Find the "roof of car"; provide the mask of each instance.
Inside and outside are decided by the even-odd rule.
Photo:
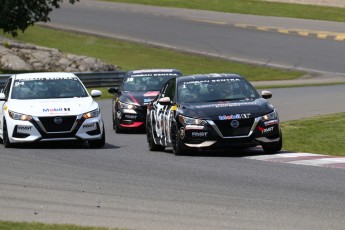
[[[228,78],[242,78],[240,79],[244,78],[238,74],[230,73],[210,73],[206,74],[197,74],[185,76],[179,78],[179,81],[188,81],[195,80],[205,79]]]
[[[77,78],[77,76],[75,74],[67,72],[39,72],[35,73],[28,73],[16,74],[14,75],[15,79],[22,79],[39,78],[73,78]]]
[[[180,73],[180,71],[176,69],[142,69],[138,70],[134,70],[127,72],[133,74],[149,73],[161,73],[159,72],[163,73],[172,72],[170,73],[176,72]]]

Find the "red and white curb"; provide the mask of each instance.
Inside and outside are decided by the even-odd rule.
[[[339,168],[344,168],[345,170],[345,157],[333,156],[316,154],[308,153],[277,153],[279,154],[268,155],[264,155],[248,156],[243,158],[252,159],[266,161],[275,162],[295,164],[304,165],[318,166],[322,167]]]

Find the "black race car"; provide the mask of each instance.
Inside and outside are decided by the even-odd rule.
[[[114,94],[112,101],[112,112],[113,128],[117,134],[124,130],[145,129],[146,114],[147,106],[157,95],[159,91],[166,82],[173,77],[182,76],[182,74],[179,70],[173,69],[144,69],[142,70],[134,70],[126,73],[120,87],[113,87],[108,89],[108,92]]]
[[[244,78],[235,74],[203,74],[172,78],[165,84],[157,96],[154,101],[150,102],[147,110],[146,123],[147,139],[150,151],[158,151],[163,150],[167,147],[172,147],[175,155],[185,154],[189,152],[202,149],[206,150],[223,149],[239,147],[253,147],[260,144],[265,152],[270,153],[280,151],[282,147],[282,134],[276,109],[265,99],[271,98],[272,93],[264,90],[260,96],[253,86]]]

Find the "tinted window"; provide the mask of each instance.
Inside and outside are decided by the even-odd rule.
[[[74,78],[56,78],[52,79],[46,78],[36,79],[15,80],[13,86],[12,95],[10,96],[14,99],[37,99],[60,98],[86,97],[89,96],[81,83],[78,79]]]
[[[180,74],[173,72],[168,72],[166,73],[161,72],[157,73],[142,73],[127,75],[124,79],[122,87],[123,92],[124,91],[159,91],[168,80],[174,77],[179,76],[180,76]]]
[[[189,81],[184,81],[179,83],[178,88],[178,100],[182,102],[203,102],[225,100],[246,100],[259,98],[259,94],[257,92],[250,83],[243,79],[235,78],[218,78],[216,79],[195,80]]]
[[[10,97],[9,96],[10,89],[12,80],[12,78],[9,78],[6,83],[4,89],[3,93],[4,93],[6,98]]]

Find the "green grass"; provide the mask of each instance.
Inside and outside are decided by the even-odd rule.
[[[112,2],[117,2],[134,3],[159,6],[195,9],[216,11],[233,13],[246,14],[259,15],[283,17],[300,18],[322,20],[345,22],[345,8],[330,7],[322,6],[305,5],[288,3],[267,2],[260,0],[187,0],[122,0],[106,0]]]
[[[53,230],[110,230],[110,228],[90,227],[85,227],[73,225],[59,224],[50,224],[36,223],[18,222],[4,221],[0,221],[0,230],[24,230],[22,229],[29,230],[48,230],[46,229]],[[117,228],[112,228],[112,230],[115,230],[119,228]]]
[[[127,71],[128,70],[144,68],[175,68],[181,70],[185,75],[199,73],[210,73],[215,72],[222,73],[237,73],[242,75],[251,81],[272,80],[284,80],[295,79],[303,75],[303,72],[283,70],[261,66],[249,65],[237,62],[233,62],[218,58],[212,58],[205,56],[189,54],[135,43],[88,35],[78,33],[68,32],[36,26],[28,29],[24,34],[20,34],[16,39],[25,42],[47,47],[56,48],[63,52],[79,55],[84,55],[97,58],[109,63],[119,66],[121,70]]]
[[[335,115],[320,116],[312,118],[293,121],[284,122],[282,123],[283,139],[283,148],[286,150],[292,151],[314,153],[330,155],[345,156],[345,143],[344,139],[345,121],[345,113],[333,114]]]

